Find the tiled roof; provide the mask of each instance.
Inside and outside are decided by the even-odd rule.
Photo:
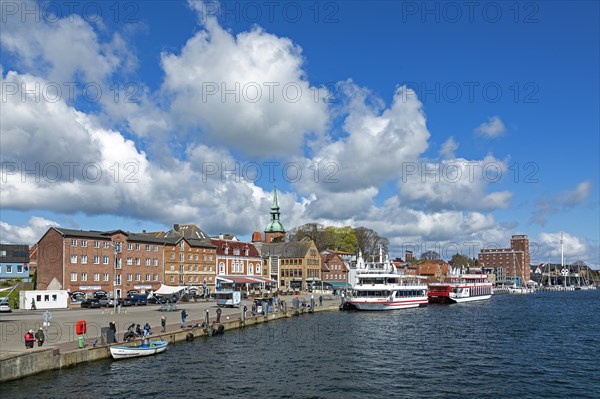
[[[248,248],[248,257],[260,258],[260,256],[255,246],[251,243],[236,241],[216,239],[211,239],[211,243],[216,246],[218,255],[227,256],[233,256],[234,254],[234,249],[239,249],[239,255],[235,255],[236,256],[245,256],[245,249]],[[225,254],[225,246],[228,246],[228,252],[229,253]]]
[[[263,257],[275,256],[279,256],[281,258],[304,258],[308,252],[311,247],[312,242],[308,241],[291,241],[293,242],[275,243],[268,243],[263,244],[262,251]]]

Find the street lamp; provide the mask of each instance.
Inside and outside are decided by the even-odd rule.
[[[121,253],[121,244],[120,242],[116,242],[113,244],[114,248],[114,259],[115,257],[114,266],[114,273],[113,288],[114,292],[113,301],[113,313],[116,314],[117,304],[117,274],[118,262],[117,255]]]

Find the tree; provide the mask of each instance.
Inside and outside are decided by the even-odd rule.
[[[356,235],[353,228],[349,226],[339,227],[328,226],[325,230],[327,235],[327,241],[329,245],[329,249],[343,251],[352,253],[356,253],[356,248],[357,242]]]
[[[389,241],[387,238],[379,236],[379,234],[373,230],[365,227],[359,227],[354,230],[357,242],[357,248],[362,252],[364,260],[369,261],[377,258],[379,255],[380,247],[383,254],[387,254],[389,249]]]
[[[301,226],[296,227],[289,231],[289,241],[300,241],[305,238],[312,240],[315,244],[318,250],[321,251],[327,248],[329,243],[328,240],[328,236],[324,226],[320,224],[316,223],[308,223]]]
[[[456,268],[456,267],[463,268],[469,267],[471,263],[469,258],[466,256],[457,253],[455,254],[454,254],[449,262],[449,264]]]
[[[425,260],[424,259],[428,260],[432,260],[441,259],[440,255],[436,251],[428,250],[430,251],[423,252],[420,257],[421,260]]]

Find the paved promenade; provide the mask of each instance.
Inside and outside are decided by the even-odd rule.
[[[121,343],[125,331],[132,322],[143,326],[147,321],[152,327],[152,331],[158,334],[161,330],[160,320],[163,315],[167,317],[167,332],[180,330],[182,308],[188,312],[187,322],[188,326],[204,322],[208,310],[210,322],[215,320],[217,307],[214,300],[182,303],[177,303],[177,310],[169,312],[163,312],[160,305],[121,307],[121,313],[114,314],[112,308],[87,309],[76,306],[70,309],[50,310],[52,316],[43,347],[58,347],[62,352],[77,349],[77,336],[75,332],[75,326],[78,320],[86,320],[88,333],[84,336],[86,345],[92,346],[95,339],[100,344],[101,327],[108,327],[110,321],[115,320],[117,328],[117,338]],[[0,313],[0,359],[26,351],[23,336],[30,329],[37,330],[42,324],[45,310],[13,310],[13,313]],[[222,308],[221,321],[241,319],[242,308]],[[329,295],[324,295],[323,305],[328,306],[340,303],[339,299]],[[293,296],[281,297],[291,309]],[[247,317],[250,317],[252,299],[242,301],[248,305]],[[310,303],[310,294],[302,294],[298,298],[304,298],[306,303]],[[315,303],[318,307],[318,294],[314,294]],[[272,307],[270,313],[275,312]],[[34,350],[38,348],[36,343]]]

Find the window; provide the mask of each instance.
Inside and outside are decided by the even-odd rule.
[[[185,248],[185,242],[183,241],[181,241],[179,247],[179,249],[183,251]]]
[[[87,247],[87,240],[81,240],[81,247]]]
[[[171,264],[170,266],[170,270],[173,271],[175,270],[175,268],[174,264]]]
[[[93,247],[95,248],[99,248],[99,246],[100,246],[98,241],[93,241]]]
[[[154,258],[153,260],[153,264],[154,266],[158,266],[158,258]]]
[[[7,273],[12,273],[12,265],[7,265],[6,268]]]
[[[174,282],[175,280],[174,276],[170,276],[170,282]]]
[[[158,245],[154,245],[154,252],[158,252]]]
[[[154,274],[153,277],[153,281],[158,281],[158,274]]]
[[[17,265],[17,273],[22,273],[23,271],[23,266],[21,265]]]
[[[180,254],[179,259],[180,262],[183,262],[184,260],[184,254]]]
[[[171,252],[170,255],[170,259],[175,259],[175,253]]]
[[[121,285],[121,275],[119,274],[118,273],[115,277],[115,285]]]
[[[145,281],[150,281],[150,274],[146,274],[146,276]]]
[[[138,272],[136,275],[136,281],[140,281],[141,280],[141,276]]]
[[[138,266],[141,265],[141,258],[136,258],[135,260],[135,264]]]
[[[150,250],[150,246],[148,243],[145,247],[146,251],[150,251],[151,249]]]
[[[248,274],[252,275],[254,272],[254,267],[252,263],[249,263],[248,268]]]
[[[211,255],[209,255],[209,261],[212,261],[213,260],[213,256]]]
[[[76,272],[72,272],[71,275],[71,280],[72,282],[76,282],[77,280],[77,274]]]
[[[126,265],[132,265],[133,263],[133,259],[130,257],[129,256],[126,260]]]
[[[103,276],[103,281],[108,282],[109,280],[109,275],[108,273],[104,273]]]
[[[110,247],[110,242],[104,242],[104,247],[105,249],[109,249]]]
[[[193,276],[189,276],[188,279],[189,282],[193,282]]]
[[[140,249],[140,244],[136,244],[136,250],[139,251]]]
[[[103,256],[103,263],[104,265],[108,265],[109,261],[109,257],[107,256]]]
[[[94,273],[93,277],[93,281],[96,282],[100,281],[100,273]]]
[[[150,258],[146,258],[145,263],[146,266],[150,266],[151,264],[151,260]]]
[[[73,247],[77,247],[77,241],[76,239],[72,239],[71,242],[71,246]]]
[[[219,267],[219,272],[220,274],[224,274],[225,272],[225,266],[224,262],[220,262]]]
[[[127,281],[131,282],[132,280],[133,282],[133,274],[127,274]]]
[[[116,260],[116,264],[115,268],[117,269],[121,269],[122,267],[122,260],[121,258],[117,258]]]
[[[188,257],[188,260],[193,260],[193,254],[190,253]]]
[[[81,273],[81,280],[82,282],[87,281],[87,273],[83,272],[85,273]]]
[[[93,259],[93,263],[96,264],[100,264],[100,256],[94,256]]]
[[[77,255],[71,255],[70,260],[70,261],[72,264],[76,264],[77,262]]]
[[[209,277],[208,281],[211,282],[212,282],[212,277]]]
[[[81,262],[79,263],[83,264],[87,264],[87,255],[82,255],[81,258]]]
[[[197,272],[198,272],[198,265],[195,265],[194,267],[194,271]]]
[[[198,253],[197,255],[196,253],[194,258],[196,262],[197,260],[198,262],[199,258]]]
[[[127,245],[127,249],[129,250],[133,250],[133,243],[128,243]]]

